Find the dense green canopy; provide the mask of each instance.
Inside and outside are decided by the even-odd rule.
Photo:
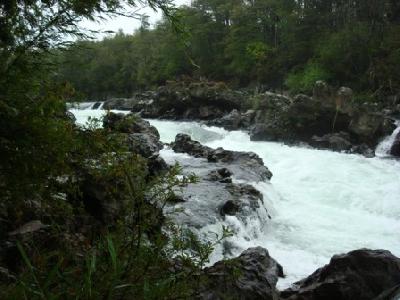
[[[94,99],[116,96],[127,96],[134,91],[155,86],[181,75],[185,75],[229,82],[235,86],[262,85],[266,88],[287,89],[297,92],[309,92],[315,80],[324,79],[335,85],[348,85],[359,93],[379,96],[393,93],[400,88],[400,75],[397,65],[400,61],[400,3],[394,0],[360,0],[355,1],[333,0],[195,0],[190,7],[181,7],[177,12],[190,34],[177,37],[168,22],[162,21],[153,30],[144,25],[133,35],[125,35],[121,32],[100,42],[78,42],[63,58],[67,64],[60,70],[59,79],[72,82],[77,89]]]

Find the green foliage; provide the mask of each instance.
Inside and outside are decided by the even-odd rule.
[[[13,238],[7,233],[32,220],[42,220],[47,226],[23,238],[16,244],[19,252],[11,263],[2,254],[0,263],[10,263],[16,280],[12,282],[0,282],[0,299],[167,299],[188,298],[191,291],[191,280],[184,280],[203,265],[214,245],[199,242],[188,230],[182,230],[163,218],[162,208],[176,188],[196,181],[192,175],[177,179],[180,169],[178,165],[161,177],[150,176],[146,159],[128,151],[124,137],[99,128],[95,119],[86,128],[78,128],[67,115],[65,104],[78,96],[69,83],[62,80],[55,83],[57,65],[62,58],[66,35],[85,36],[78,28],[78,22],[84,18],[93,19],[97,13],[118,14],[126,3],[134,5],[137,1],[8,1],[0,4],[0,88],[0,239],[2,243]],[[99,47],[97,51],[104,64],[100,65],[90,62],[90,54],[81,48],[96,45],[89,42],[80,42],[68,52],[79,65],[62,72],[81,81],[82,85],[74,84],[81,93],[85,83],[91,84],[91,71],[104,76],[97,79],[105,96],[115,86],[122,94],[132,88],[130,83],[120,84],[123,78],[131,76],[129,64],[125,64],[131,53],[119,58],[132,39],[121,34],[114,39],[105,42],[113,45],[108,48]],[[79,181],[84,175],[104,185],[108,203],[117,202],[120,212],[110,223],[102,224],[79,199]],[[170,19],[175,20],[169,1],[150,0],[145,1],[154,8],[160,7]],[[139,47],[143,51],[159,38],[152,35],[143,40],[148,29],[143,25]],[[149,72],[139,76],[138,83],[146,81],[157,82],[160,78]],[[171,271],[183,252],[186,265],[183,269]],[[155,50],[145,64],[156,69],[153,58],[162,55]],[[176,244],[175,232],[182,238],[189,234],[188,242]],[[163,72],[174,72],[182,66],[178,64],[167,67]],[[93,63],[88,73],[80,72],[79,67]],[[106,81],[109,69],[116,73],[111,82]],[[169,35],[175,26],[165,24]],[[164,47],[172,53],[173,46],[163,43]],[[160,35],[167,31],[160,29]]]
[[[310,93],[312,90],[314,85],[317,80],[323,80],[327,81],[330,79],[330,75],[318,64],[314,63],[310,63],[305,66],[305,69],[297,72],[293,72],[289,74],[284,84],[292,91],[296,93]]]
[[[70,64],[59,72],[59,80],[71,81],[76,88],[92,98],[104,98],[116,96],[129,96],[137,90],[149,89],[181,76],[206,77],[212,80],[229,82],[232,86],[241,87],[259,85],[271,89],[293,88],[292,92],[301,91],[308,92],[311,79],[328,79],[331,84],[339,86],[348,86],[359,92],[382,96],[395,93],[400,87],[397,64],[399,59],[398,50],[399,22],[392,14],[398,9],[392,0],[379,1],[371,0],[356,2],[351,5],[340,0],[322,1],[310,1],[303,5],[294,0],[260,0],[254,1],[198,0],[192,2],[192,7],[180,7],[174,12],[186,25],[183,41],[174,34],[176,30],[163,20],[153,30],[146,27],[129,36],[118,34],[114,37],[90,44],[94,51],[86,52],[71,48],[71,52],[63,57]],[[90,58],[81,64],[85,56]]]

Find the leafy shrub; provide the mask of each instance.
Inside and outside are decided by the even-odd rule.
[[[312,62],[307,64],[303,70],[291,72],[286,79],[285,84],[291,92],[296,93],[309,93],[311,92],[316,81],[321,80],[327,81],[330,77],[329,73],[318,64]]]

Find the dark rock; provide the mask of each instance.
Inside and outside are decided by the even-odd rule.
[[[247,110],[246,112],[241,114],[240,127],[245,128],[250,128],[254,122],[255,117],[256,115],[256,111],[254,110]]]
[[[197,141],[193,141],[189,135],[185,134],[180,134],[176,135],[175,140],[171,145],[171,147],[175,152],[180,153],[186,153],[192,156],[197,157],[207,158],[209,153],[213,150],[212,149],[208,147],[203,145]]]
[[[218,262],[211,267],[205,269],[200,276],[199,286],[193,297],[195,299],[211,299],[216,300],[220,299],[257,300],[261,299],[270,300],[279,300],[278,293],[275,287],[279,277],[283,277],[283,272],[282,268],[274,259],[270,257],[268,251],[260,247],[255,248],[251,248],[243,252],[239,257],[225,261]]]
[[[193,141],[189,135],[183,134],[178,134],[171,146],[174,151],[180,153],[185,153],[198,158],[206,158],[210,162],[218,163],[230,166],[230,170],[233,171],[233,168],[237,170],[239,169],[245,172],[249,175],[254,178],[254,181],[263,181],[271,178],[272,174],[264,164],[262,159],[256,154],[252,152],[241,152],[225,150],[222,148],[213,149],[203,145],[197,141]]]
[[[247,96],[242,93],[228,89],[225,85],[211,82],[170,82],[165,86],[159,87],[152,97],[151,101],[146,101],[147,105],[142,105],[141,115],[144,117],[157,118],[180,119],[211,120],[223,117],[234,109],[239,109]],[[137,94],[136,98],[140,98]]]
[[[260,207],[260,204],[263,200],[263,195],[251,185],[241,184],[236,185],[232,184],[226,186],[227,190],[231,193],[233,200],[229,200],[224,203],[220,210],[221,216],[230,215],[236,215],[240,212],[242,215],[246,215],[246,212],[255,211]]]
[[[102,102],[95,102],[92,107],[91,109],[95,110],[100,108],[100,107],[102,104]]]
[[[66,115],[67,119],[71,121],[71,123],[75,124],[76,122],[76,118],[74,114],[72,112],[68,111],[67,110]]]
[[[136,133],[145,133],[151,135],[153,135],[159,139],[160,137],[158,130],[147,121],[135,115],[131,114],[118,114],[110,112],[103,118],[103,126],[105,129],[109,129],[116,132],[131,134]]]
[[[375,157],[375,151],[369,147],[369,146],[365,144],[360,144],[362,145],[357,145],[352,147],[350,151],[350,153],[353,153],[360,154],[368,158],[371,158]]]
[[[397,157],[400,157],[400,131],[396,136],[394,141],[392,145],[390,150],[390,154]]]
[[[114,110],[131,111],[135,112],[139,112],[143,110],[152,105],[153,101],[154,103],[155,93],[153,92],[145,92],[134,95],[132,98],[113,98],[108,100],[104,102],[103,109],[109,110],[113,109]]]
[[[228,215],[232,216],[236,215],[239,211],[240,210],[240,206],[237,202],[230,200],[229,200],[221,207],[220,214],[223,216]]]
[[[139,154],[145,158],[149,158],[163,148],[163,144],[158,140],[160,139],[152,134],[138,133],[134,133],[127,136],[127,142],[129,151]]]
[[[108,113],[103,120],[103,125],[105,129],[125,135],[125,138],[129,151],[139,154],[145,158],[149,158],[163,148],[163,144],[160,142],[158,130],[147,121],[140,118],[140,117],[130,114],[126,115],[122,114]]]
[[[228,130],[235,130],[239,129],[242,118],[241,114],[237,111],[239,110],[234,109],[228,114],[222,117],[211,121],[206,124],[210,125],[219,126],[224,128]]]
[[[341,132],[342,133],[338,133],[328,134],[321,137],[315,136],[314,135],[311,139],[310,145],[316,148],[323,149],[330,149],[336,151],[347,151],[351,149],[352,145],[349,141],[349,137],[347,133]]]
[[[363,112],[358,112],[352,119],[348,129],[350,133],[356,136],[357,141],[361,143],[365,143],[374,146],[376,146],[380,138],[390,134],[395,128],[394,122],[380,114],[375,113]]]
[[[319,269],[307,278],[296,283],[294,287],[281,292],[281,298],[291,300],[346,300],[350,299],[365,300],[373,299],[389,289],[399,284],[400,280],[400,259],[391,254],[390,251],[361,249],[350,252],[346,254],[333,256],[329,264]]]
[[[219,168],[221,169],[214,170],[209,173],[208,178],[213,181],[218,181],[222,183],[230,183],[232,182],[232,178],[231,177],[232,173],[226,168]]]
[[[113,224],[121,215],[128,201],[127,195],[124,195],[123,181],[117,179],[113,180],[96,176],[90,174],[86,174],[80,184],[80,194],[72,198],[74,201],[83,202],[86,211],[91,215],[104,224]]]
[[[153,155],[149,157],[147,163],[149,174],[151,176],[158,176],[163,174],[169,170],[169,166],[167,164],[164,159],[157,154],[153,154]]]
[[[374,298],[374,300],[399,300],[400,298],[400,284],[397,285],[385,291],[378,296],[379,297]]]
[[[241,152],[225,150],[222,148],[218,148],[213,150],[208,153],[208,162],[217,162],[226,164],[230,165],[233,164],[243,169],[246,169],[250,172],[255,174],[263,181],[271,178],[272,174],[264,164],[262,159],[256,154],[252,152]]]
[[[279,141],[283,139],[288,139],[289,137],[281,126],[273,122],[268,122],[270,123],[258,123],[253,126],[250,130],[250,140],[253,141]]]

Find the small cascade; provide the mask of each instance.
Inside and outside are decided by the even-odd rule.
[[[104,103],[102,102],[94,102],[90,109],[94,110],[98,110],[102,109],[102,107]]]
[[[397,120],[395,124],[396,124],[396,128],[391,135],[385,138],[377,147],[375,151],[377,157],[382,157],[390,156],[390,151],[393,144],[397,135],[399,134],[400,130],[400,120]]]

